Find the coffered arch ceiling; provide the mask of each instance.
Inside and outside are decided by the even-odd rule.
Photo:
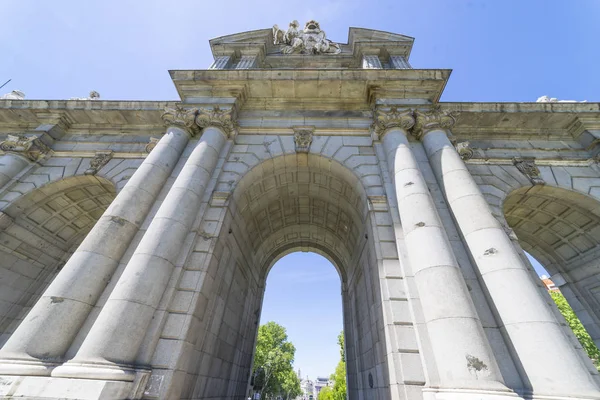
[[[530,253],[548,269],[550,273],[566,272],[592,260],[600,255],[600,203],[590,197],[568,190],[546,186],[535,186],[516,190],[509,195],[504,202],[504,213],[507,221],[521,242],[524,249]]]
[[[337,162],[317,155],[301,154],[283,155],[285,168],[270,168],[260,165],[251,170],[239,183],[233,194],[237,224],[244,232],[245,240],[254,256],[254,262],[263,267],[259,274],[265,278],[271,263],[284,252],[289,252],[293,249],[318,252],[327,256],[338,267],[343,281],[348,274],[347,266],[351,265],[364,239],[364,228],[367,210],[366,194],[359,180],[354,174]]]

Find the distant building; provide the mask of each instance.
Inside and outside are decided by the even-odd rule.
[[[559,292],[560,292],[560,290],[556,285],[549,277],[545,275],[541,275],[540,278],[546,289],[550,292],[554,291]]]

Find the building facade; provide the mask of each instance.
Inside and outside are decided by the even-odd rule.
[[[210,42],[215,61],[209,69],[170,71],[181,101],[104,101],[96,97],[63,101],[26,100],[12,95],[0,102],[0,398],[54,399],[245,399],[249,392],[250,371],[265,282],[270,267],[286,253],[311,250],[331,260],[341,276],[346,352],[349,399],[600,399],[598,374],[565,324],[523,253],[523,248],[543,263],[596,342],[600,344],[600,165],[600,104],[547,101],[537,103],[448,103],[439,101],[451,70],[411,68],[412,37],[351,27],[347,44],[331,42],[315,20],[302,27],[294,20],[287,29],[264,29],[217,38]]]

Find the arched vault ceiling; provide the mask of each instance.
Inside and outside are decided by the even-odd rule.
[[[286,168],[279,170],[259,168],[248,173],[240,182],[234,193],[235,207],[235,217],[240,227],[244,227],[244,237],[254,255],[257,262],[263,263],[278,256],[275,252],[293,245],[310,251],[311,246],[317,245],[329,251],[331,256],[350,264],[361,237],[366,216],[366,199],[359,181],[352,174],[336,173],[336,168],[323,168],[322,165],[330,165],[328,159],[326,164],[316,162],[310,163],[286,163]]]
[[[560,263],[565,268],[574,267],[581,261],[586,261],[600,250],[600,216],[598,212],[599,208],[597,202],[583,195],[561,189],[546,187],[535,187],[535,189],[524,188],[511,193],[507,198],[504,204],[504,213],[509,226],[513,228],[518,238],[526,244],[525,248],[543,262],[551,261]]]

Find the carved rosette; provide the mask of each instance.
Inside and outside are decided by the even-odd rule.
[[[149,154],[155,147],[157,143],[158,143],[160,139],[151,137],[148,144],[145,147],[145,152]]]
[[[543,185],[546,183],[542,178],[539,170],[535,163],[535,159],[531,159],[513,158],[513,163],[520,172],[528,178],[533,185]]]
[[[294,127],[294,135],[295,149],[297,153],[308,153],[311,145],[313,136],[314,128],[310,127]]]
[[[377,108],[374,114],[374,120],[373,127],[380,141],[387,131],[392,128],[399,128],[407,131],[413,127],[415,123],[415,119],[412,109],[400,110],[397,107],[391,107],[386,109],[382,108]]]
[[[234,107],[227,109],[222,109],[218,106],[211,108],[201,108],[197,109],[197,113],[195,119],[195,123],[198,128],[203,128],[211,126],[221,129],[228,137],[232,137],[235,133],[237,129],[236,115]]]
[[[97,152],[94,157],[90,162],[90,168],[83,173],[86,175],[94,175],[112,159],[114,151],[110,151],[108,152]]]
[[[470,146],[470,142],[468,141],[464,141],[456,144],[456,149],[460,156],[462,160],[466,161],[472,158],[474,154],[473,150]]]
[[[51,149],[36,136],[14,135],[9,134],[6,140],[0,143],[0,150],[7,152],[20,153],[32,161],[37,161],[44,157]]]
[[[179,127],[184,129],[192,136],[199,132],[198,126],[196,125],[195,120],[196,114],[198,113],[198,109],[194,108],[190,109],[185,109],[177,105],[175,108],[165,107],[165,110],[161,116],[166,127],[174,126]]]
[[[416,122],[412,132],[417,139],[421,139],[425,132],[435,129],[442,129],[444,130],[452,128],[456,122],[457,112],[445,111],[438,108],[426,112],[415,111]]]

